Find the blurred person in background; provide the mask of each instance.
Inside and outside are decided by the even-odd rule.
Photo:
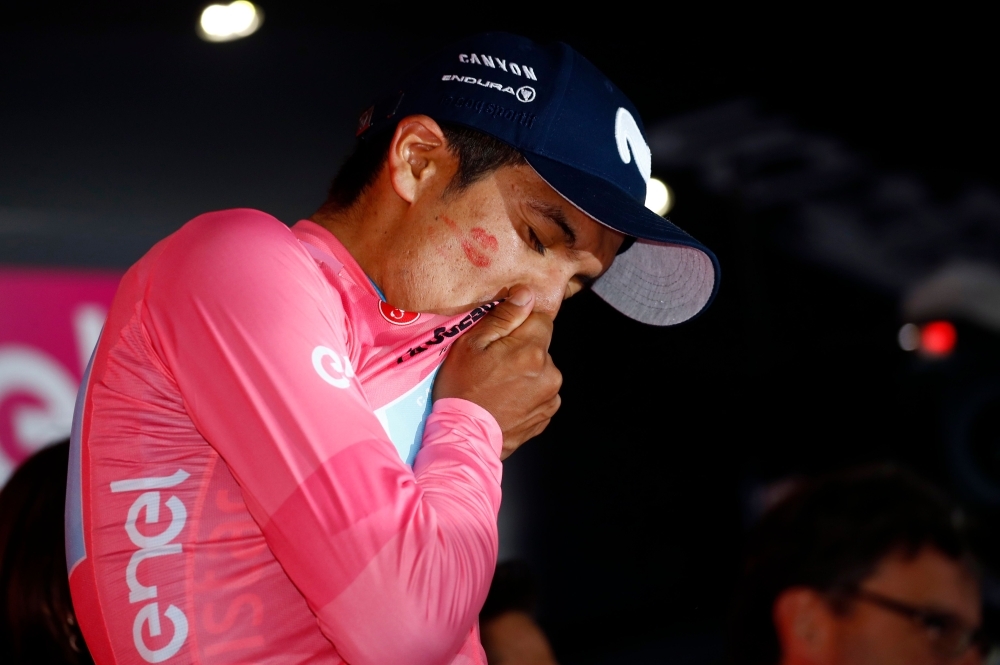
[[[80,665],[92,663],[78,626],[71,601],[67,574],[63,527],[69,442],[63,441],[37,453],[20,466],[0,493],[0,661],[6,665],[19,665],[33,663]]]
[[[732,662],[742,665],[916,665],[981,663],[981,598],[977,569],[961,527],[963,519],[957,508],[937,490],[910,473],[890,467],[878,467],[837,474],[800,485],[762,517],[751,535],[734,613],[730,647]]]
[[[537,601],[537,591],[531,571],[524,562],[514,560],[498,564],[486,601],[480,614],[480,626],[482,641],[489,665],[557,665],[554,654],[546,636],[534,618]]]

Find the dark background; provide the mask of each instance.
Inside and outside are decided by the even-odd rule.
[[[627,320],[588,292],[565,304],[551,352],[565,376],[564,405],[549,430],[506,462],[501,557],[527,559],[542,586],[540,616],[562,663],[706,663],[718,660],[743,534],[775,481],[886,459],[917,469],[964,500],[974,518],[988,527],[997,521],[990,494],[970,489],[969,468],[988,484],[1000,477],[996,409],[997,332],[956,316],[960,342],[950,359],[934,361],[901,351],[896,341],[906,286],[880,283],[799,243],[798,204],[759,205],[739,186],[709,187],[697,167],[658,158],[656,133],[677,117],[741,99],[802,135],[827,137],[861,163],[859,180],[823,193],[824,202],[857,201],[859,187],[885,173],[902,174],[922,184],[920,210],[945,210],[971,188],[1000,191],[995,91],[996,51],[987,38],[988,17],[972,15],[879,15],[818,8],[807,14],[707,10],[700,15],[671,6],[556,7],[524,2],[373,4],[344,8],[262,0],[265,22],[257,34],[234,43],[206,44],[194,34],[200,2],[58,3],[5,8],[0,19],[0,263],[126,267],[156,241],[202,211],[238,206],[261,208],[290,223],[314,211],[351,143],[356,116],[414,59],[468,33],[497,28],[568,42],[594,62],[635,101],[651,134],[655,174],[669,182],[678,197],[670,218],[717,251],[724,275],[719,297],[706,315],[674,328],[656,329]],[[997,216],[986,215],[976,238],[980,260],[1000,262]],[[931,270],[961,242],[939,241],[916,272]],[[798,169],[793,159],[755,166],[764,175]]]

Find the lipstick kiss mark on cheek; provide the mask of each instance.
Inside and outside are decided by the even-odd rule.
[[[470,262],[475,266],[479,268],[485,268],[491,266],[491,259],[485,254],[479,250],[469,241],[465,240],[461,244],[463,251]]]
[[[438,218],[460,239],[460,244],[469,262],[476,267],[485,268],[491,265],[490,253],[496,252],[499,248],[499,243],[496,237],[480,227],[474,227],[464,237],[461,229],[455,221],[447,216],[442,215]]]
[[[499,245],[497,238],[480,227],[475,227],[470,232],[470,236],[484,248],[489,251],[494,252],[498,249]]]

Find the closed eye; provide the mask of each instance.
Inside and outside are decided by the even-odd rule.
[[[943,632],[948,630],[953,627],[954,619],[948,615],[933,613],[926,613],[919,619],[926,628]]]
[[[545,246],[538,237],[534,231],[534,230],[529,228],[529,237],[530,243],[535,251],[539,253],[540,255],[544,255],[546,250]]]

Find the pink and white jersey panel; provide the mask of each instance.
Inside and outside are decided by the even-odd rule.
[[[451,339],[484,315],[488,306],[455,318],[402,312],[383,303],[361,269],[332,234],[308,220],[290,229],[269,215],[254,210],[230,210],[200,216],[158,244],[124,276],[79,396],[75,417],[67,507],[67,553],[73,599],[84,635],[98,663],[298,663],[405,664],[485,663],[476,623],[496,562],[502,434],[491,414],[465,400],[430,398],[433,379]]]

